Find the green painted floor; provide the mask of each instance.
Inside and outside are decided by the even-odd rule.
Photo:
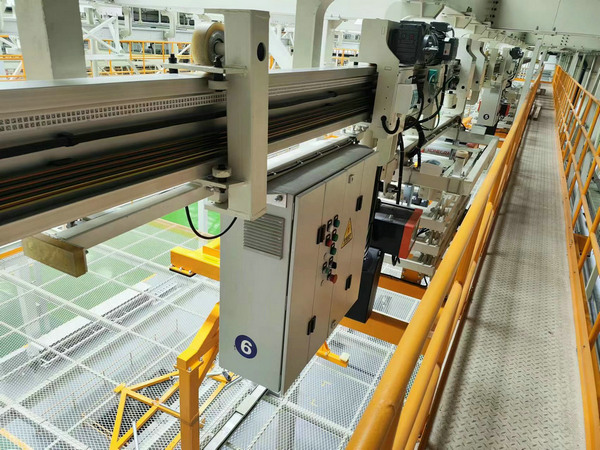
[[[185,210],[170,214],[171,221],[165,219],[151,222],[114,238],[88,250],[88,272],[77,278],[66,275],[52,268],[35,262],[20,255],[13,266],[9,260],[4,271],[0,271],[0,336],[11,334],[5,325],[29,334],[41,335],[50,332],[78,316],[59,304],[63,301],[68,301],[86,310],[92,310],[118,295],[131,296],[144,291],[150,287],[164,283],[167,276],[163,273],[170,265],[170,251],[177,246],[193,249],[199,249],[205,242],[197,238],[188,227]],[[9,338],[1,340],[0,359],[27,344],[27,339],[15,333]],[[219,233],[219,214],[212,216],[211,233]],[[184,225],[177,223],[183,217]]]
[[[163,217],[163,219],[182,226],[189,227],[185,211],[184,209],[180,209],[169,214]],[[215,235],[220,232],[220,216],[218,213],[211,211],[207,211],[208,219],[208,233]],[[192,218],[198,218],[198,204],[196,203],[189,206],[190,212]],[[196,220],[193,224],[197,227]]]

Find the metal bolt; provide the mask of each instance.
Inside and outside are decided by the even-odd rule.
[[[276,196],[275,199],[276,202],[279,202],[283,201],[284,198],[283,195],[280,194]]]

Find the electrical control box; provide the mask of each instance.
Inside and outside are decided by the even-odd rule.
[[[376,175],[377,157],[372,149],[358,145],[349,145],[269,181],[267,213],[257,220],[238,223],[221,239],[220,365],[275,392],[285,392],[358,298],[359,289]]]

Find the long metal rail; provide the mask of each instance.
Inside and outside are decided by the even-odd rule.
[[[226,130],[220,132],[203,134],[195,137],[168,141],[163,143],[120,152],[99,157],[64,162],[60,164],[12,176],[5,176],[0,183],[0,225],[35,212],[69,202],[75,193],[79,197],[102,193],[134,182],[198,165],[206,161],[225,156],[226,150]],[[364,98],[350,99],[340,104],[324,107],[314,111],[303,111],[269,120],[269,141],[275,141],[349,118],[368,114],[372,107],[372,98],[365,96]]]
[[[561,185],[563,193],[571,287],[585,418],[585,426],[588,448],[600,448],[600,421],[599,414],[600,374],[598,362],[598,336],[600,332],[600,315],[598,311],[598,263],[600,256],[597,234],[600,221],[599,189],[594,180],[600,167],[600,150],[596,126],[600,112],[600,101],[557,65],[553,83],[554,93],[557,146],[562,167]]]
[[[70,80],[57,82],[29,82],[0,86],[0,105],[17,105],[0,111],[0,244],[21,237],[13,231],[19,228],[27,235],[87,215],[203,177],[215,165],[225,161],[227,150],[226,113],[225,109],[226,93],[208,90],[206,78],[175,75],[150,78],[141,82],[135,78],[111,81]],[[269,78],[268,149],[269,153],[359,122],[369,120],[374,100],[375,72],[373,67],[363,66],[344,69],[272,73]],[[88,204],[102,198],[102,203]]]
[[[454,333],[470,297],[472,289],[521,141],[540,81],[539,75],[527,98],[476,196],[455,237],[422,299],[395,352],[348,446],[351,449],[392,448],[396,449],[413,448],[419,439],[427,420],[448,351],[452,344]],[[405,404],[404,402],[407,386],[431,332],[432,336]]]

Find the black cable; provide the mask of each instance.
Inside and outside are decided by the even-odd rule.
[[[442,96],[439,105],[439,106],[436,112],[428,117],[419,121],[420,123],[424,123],[434,118],[439,115],[443,106],[443,102],[445,97],[445,91],[448,84],[453,80],[458,78],[458,76],[455,76],[447,80],[445,80],[442,86],[435,95],[435,99],[441,92]]]
[[[427,140],[425,135],[424,130],[420,122],[416,120],[413,116],[407,116],[407,120],[411,123],[409,127],[404,129],[410,128],[414,126],[417,130],[418,136],[418,140],[417,145],[406,155],[410,158],[414,158],[413,157],[419,154],[419,168],[420,166],[420,153],[421,149],[425,144]]]
[[[429,231],[431,231],[427,228],[422,228],[417,232],[417,236],[419,236]]]
[[[186,206],[185,210],[188,222],[191,229],[195,235],[202,239],[208,240],[212,240],[221,237],[227,233],[237,221],[237,217],[235,217],[225,230],[218,234],[213,236],[209,236],[201,234],[195,227],[192,220],[189,208],[190,207]]]
[[[438,112],[442,111],[441,110],[441,107],[444,106],[440,104],[439,101],[438,97],[436,95],[435,100],[435,104]],[[436,119],[433,129],[437,128],[440,122],[441,118],[439,113],[436,115]]]
[[[400,118],[398,117],[394,128],[391,131],[387,126],[387,116],[383,115],[381,118],[382,127],[386,133],[392,135],[397,133],[399,129],[400,125]]]
[[[403,138],[403,134],[401,132],[399,135],[399,143],[400,151],[399,164],[398,185],[398,189],[396,195],[396,204],[398,205],[400,202],[401,192],[402,188],[403,174],[404,161],[405,155],[405,150]]]
[[[418,115],[417,116],[417,121],[419,120],[424,110],[424,101],[425,101],[424,97],[423,86],[419,87],[419,85],[417,85],[417,89],[419,98],[421,103]]]

